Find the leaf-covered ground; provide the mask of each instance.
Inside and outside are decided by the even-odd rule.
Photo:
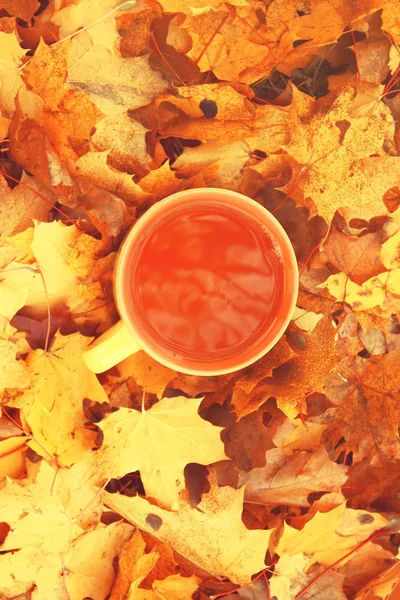
[[[400,320],[400,0],[137,0],[0,0],[0,596],[2,600],[228,600],[395,600],[400,597]],[[150,206],[175,191],[208,186],[233,189],[252,197],[276,215],[291,239],[299,262],[300,286],[297,309],[285,335],[271,352],[248,369],[220,377],[195,377],[173,372],[140,353],[98,377],[88,371],[81,357],[86,346],[118,319],[111,289],[115,254],[125,233]],[[183,433],[190,422],[192,442]]]

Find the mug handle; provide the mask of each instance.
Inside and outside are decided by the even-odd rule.
[[[101,373],[111,368],[138,351],[142,349],[130,332],[124,322],[120,320],[97,339],[83,352],[83,359],[88,368],[95,373]]]

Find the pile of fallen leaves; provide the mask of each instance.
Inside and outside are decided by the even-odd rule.
[[[400,320],[400,9],[399,0],[129,0],[0,0],[0,599],[5,600],[202,600],[217,598],[255,600],[393,600],[400,597]],[[98,377],[87,370],[81,355],[90,342],[118,320],[111,287],[115,254],[125,233],[152,204],[176,191],[213,185],[243,192],[269,209],[285,227],[297,254],[301,278],[297,308],[286,334],[269,354],[247,369],[221,377],[195,377],[172,372],[141,352]]]

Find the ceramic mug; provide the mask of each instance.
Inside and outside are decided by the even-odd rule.
[[[260,204],[239,193],[217,188],[202,188],[178,192],[153,205],[131,228],[119,249],[114,276],[114,296],[121,320],[92,343],[84,353],[84,361],[93,372],[100,373],[114,366],[139,350],[143,350],[160,363],[174,370],[189,374],[209,376],[229,373],[245,367],[258,360],[274,346],[283,334],[292,316],[298,293],[298,271],[296,258],[287,234],[272,214]]]

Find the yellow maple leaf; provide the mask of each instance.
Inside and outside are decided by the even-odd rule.
[[[381,514],[347,508],[345,502],[327,513],[317,512],[311,520],[306,523],[302,530],[298,530],[285,523],[283,533],[278,544],[276,551],[280,556],[293,556],[303,552],[308,557],[308,565],[318,562],[324,566],[329,566],[344,556],[377,530],[388,526],[389,523]]]
[[[54,481],[55,472],[48,464],[42,464],[35,481],[25,480],[15,481],[8,479],[5,486],[0,491],[0,505],[3,522],[9,525],[10,529],[2,545],[4,551],[17,549],[36,548],[44,545],[46,552],[63,552],[67,550],[71,541],[76,538],[82,533],[82,529],[73,523],[57,496],[52,494],[52,485]]]
[[[15,97],[22,84],[21,73],[19,68],[22,57],[26,54],[26,50],[22,49],[15,33],[8,34],[0,30],[0,112],[3,117],[11,117],[15,110]]]
[[[172,575],[160,581],[156,580],[152,586],[152,590],[135,589],[131,590],[127,600],[164,600],[168,597],[168,600],[181,600],[184,598],[191,598],[193,594],[198,588],[200,581],[197,577],[193,575],[189,577],[183,577],[179,574]]]
[[[303,551],[293,555],[283,555],[275,566],[273,575],[269,582],[271,596],[284,600],[291,598],[295,598],[296,594],[304,588],[308,582],[308,578],[306,573],[309,563]]]
[[[2,374],[0,380],[0,391],[7,388],[16,388],[20,389],[27,388],[30,383],[29,371],[23,361],[16,359],[17,348],[13,342],[0,339],[0,369]]]
[[[196,511],[189,502],[182,500],[178,512],[166,511],[137,496],[130,498],[103,492],[105,504],[123,516],[129,521],[155,537],[170,544],[175,551],[183,555],[195,564],[208,571],[215,577],[228,577],[233,581],[241,585],[249,583],[252,575],[265,567],[264,559],[272,531],[248,530],[243,523],[241,518],[245,488],[237,490],[227,487],[212,486],[210,492],[204,495]]]
[[[33,591],[33,598],[40,600],[60,599],[65,600],[89,597],[95,600],[103,600],[108,595],[115,575],[113,562],[124,544],[132,535],[133,529],[128,523],[117,522],[107,526],[101,525],[97,528],[78,537],[62,554],[50,552],[46,544],[21,549],[0,557],[0,594],[6,597],[15,597]],[[58,534],[55,529],[49,536]]]
[[[122,377],[134,377],[135,381],[142,387],[145,392],[153,393],[161,400],[164,391],[170,381],[176,376],[176,372],[151,358],[145,351],[139,351],[119,364],[118,369]]]
[[[47,354],[42,350],[35,350],[29,354],[26,361],[32,381],[31,387],[20,397],[17,402],[35,437],[35,441],[29,442],[35,451],[45,456],[54,455],[63,464],[69,466],[75,462],[87,459],[89,450],[94,446],[96,434],[84,428],[85,420],[82,404],[85,398],[99,402],[108,402],[106,394],[95,376],[86,366],[81,355],[92,339],[77,333],[68,336],[56,335]]]
[[[174,508],[178,506],[179,492],[185,488],[184,467],[191,462],[207,465],[227,458],[224,451],[224,446],[220,438],[222,428],[214,426],[200,417],[197,411],[203,399],[189,399],[182,397],[166,398],[154,405],[147,411],[140,412],[132,409],[122,408],[106,417],[99,425],[104,432],[104,442],[96,454],[97,465],[95,469],[96,473],[109,477],[117,478],[139,469],[147,495],[155,498],[165,507]]]
[[[355,94],[353,89],[345,88],[337,97],[332,104],[321,109],[326,100],[322,99],[317,103],[294,89],[289,121],[292,138],[286,150],[304,168],[299,172],[298,185],[305,197],[311,197],[322,217],[329,222],[338,208],[347,220],[353,217],[368,219],[387,212],[381,196],[397,183],[400,172],[400,162],[396,157],[383,155],[383,144],[389,123],[380,116],[351,118],[351,107]]]

